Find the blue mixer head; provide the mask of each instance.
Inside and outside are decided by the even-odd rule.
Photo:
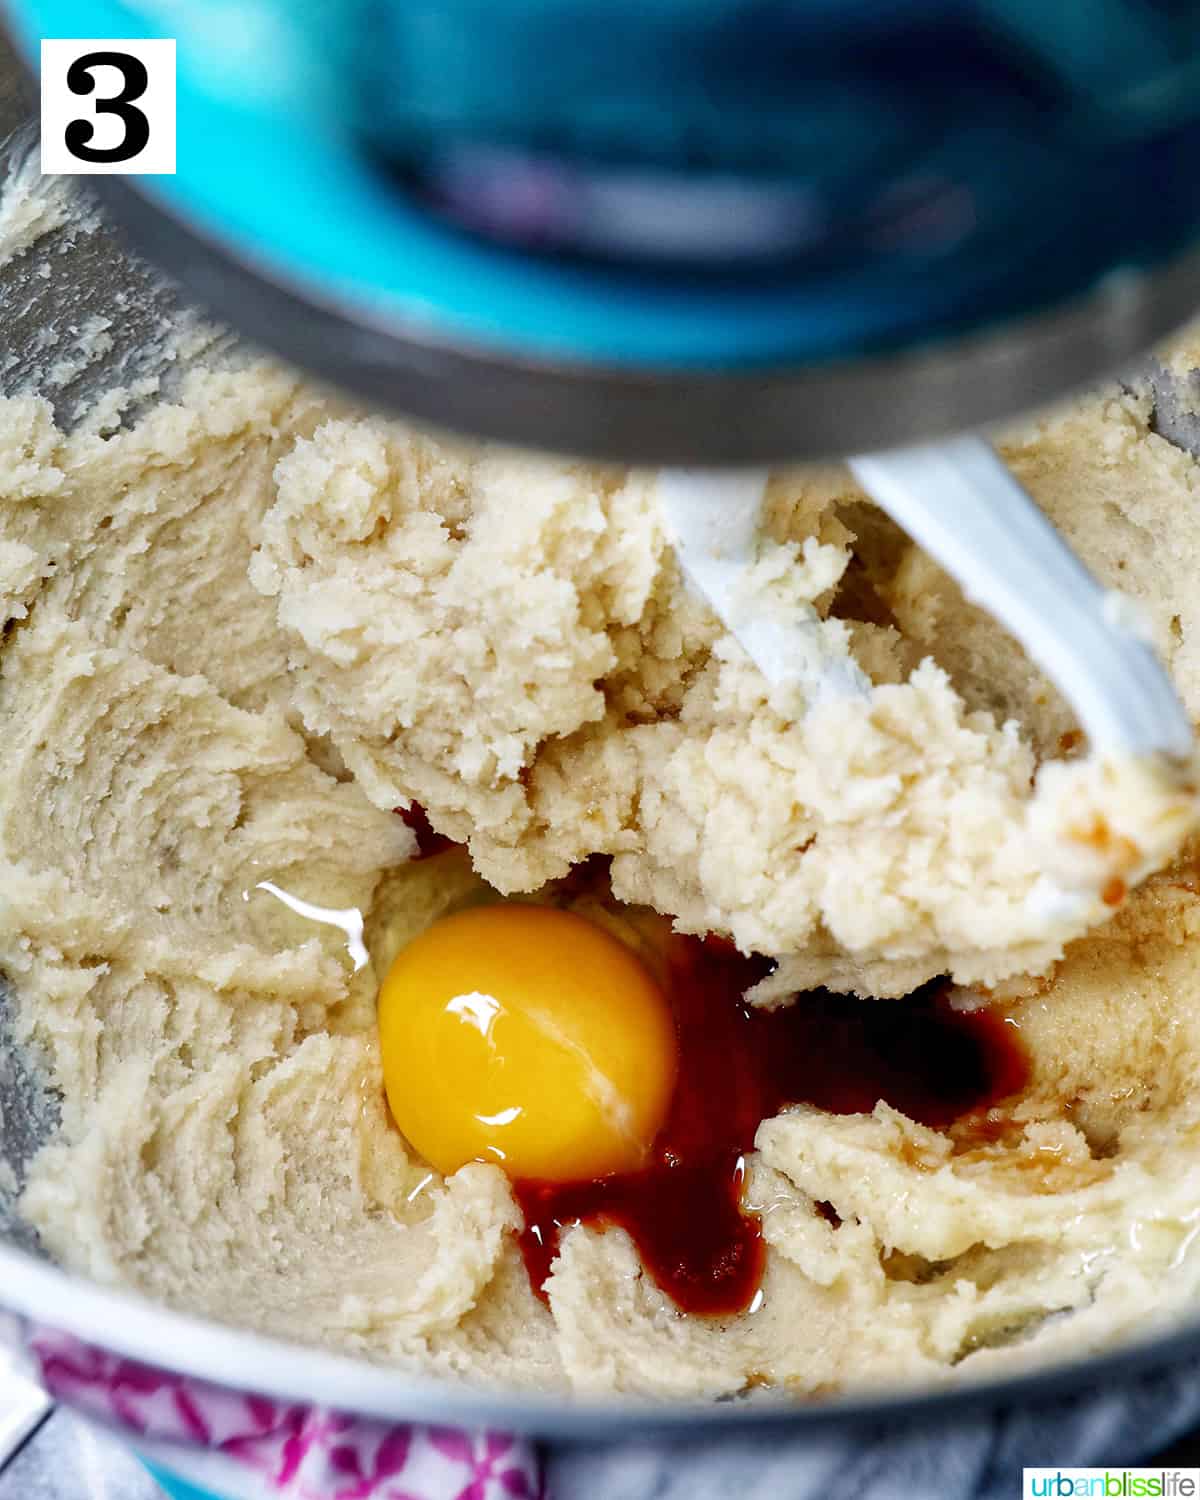
[[[271,0],[240,4],[201,0],[15,0],[12,24],[32,57],[39,37],[176,35],[179,45],[177,175],[98,181],[150,250],[212,307],[256,338],[379,402],[490,436],[641,461],[736,463],[827,455],[943,433],[1036,404],[1140,349],[1200,304],[1200,7],[1189,0],[1094,0],[1063,7],[1032,0]]]

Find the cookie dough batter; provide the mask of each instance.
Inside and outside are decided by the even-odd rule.
[[[155,406],[128,431],[60,433],[34,397],[0,406],[0,742],[0,951],[20,1031],[62,1096],[61,1128],[35,1161],[20,1207],[65,1266],[194,1311],[422,1369],[521,1386],[715,1395],[773,1382],[810,1394],[873,1382],[950,1380],[1105,1343],[1195,1302],[1200,1201],[1200,969],[1194,956],[1200,883],[1186,854],[1137,890],[1114,892],[1114,920],[1068,946],[1013,922],[1039,876],[1036,852],[1015,836],[1040,762],[1078,749],[1068,710],[1011,643],[838,472],[778,474],[770,491],[770,537],[802,560],[798,586],[845,634],[877,693],[797,726],[678,574],[646,477],[460,447],[330,406],[275,368],[194,375],[179,404]],[[412,1155],[385,1115],[373,1018],[377,982],[400,943],[489,884],[501,892],[531,892],[594,851],[610,854],[616,894],[782,959],[760,1000],[815,984],[889,997],[947,969],[964,985],[960,1002],[1001,1005],[1032,1056],[1029,1089],[997,1108],[987,1135],[926,1130],[886,1107],[843,1118],[800,1107],[761,1124],[748,1187],[770,1247],[761,1307],[726,1322],[677,1316],[620,1231],[569,1230],[542,1305],[532,1294],[511,1235],[521,1220],[501,1172],[475,1164],[442,1181]],[[1200,712],[1200,468],[1149,430],[1147,402],[1110,389],[1019,435],[1004,451],[1020,477],[1100,578],[1136,601],[1193,714]],[[414,863],[412,834],[393,810],[415,798],[471,855]],[[364,915],[369,964],[354,969],[340,927],[303,916],[296,903]],[[1114,798],[1113,822],[1088,834],[1108,858],[1129,799]]]

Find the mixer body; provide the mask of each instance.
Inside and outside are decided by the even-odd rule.
[[[943,434],[1036,404],[1130,357],[1200,303],[1200,180],[1190,168],[1200,147],[1200,5],[1109,0],[1062,8],[1013,0],[900,0],[887,6],[860,0],[655,0],[611,6],[595,0],[344,0],[336,5],[261,0],[239,33],[198,0],[167,7],[113,0],[16,0],[13,26],[30,54],[39,36],[172,34],[179,39],[179,162],[176,177],[103,179],[100,185],[145,243],[191,290],[253,336],[371,398],[436,422],[518,442],[639,461],[732,464],[823,456]]]

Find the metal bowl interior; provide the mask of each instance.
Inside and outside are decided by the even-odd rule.
[[[49,1262],[18,1208],[28,1163],[56,1128],[59,1111],[39,1058],[18,1046],[7,1018],[11,997],[0,988],[0,1153],[6,1187],[0,1193],[0,1298],[12,1311],[135,1359],[257,1393],[314,1402],[370,1416],[463,1425],[486,1424],[547,1436],[600,1440],[642,1433],[688,1437],[701,1425],[709,1432],[779,1424],[816,1431],[902,1421],[907,1426],[944,1423],[965,1410],[1022,1404],[1115,1381],[1200,1355],[1200,1319],[1095,1358],[1040,1368],[1022,1377],[917,1393],[898,1389],[803,1404],[772,1395],[713,1403],[615,1399],[601,1402],[464,1387],[199,1319],[66,1274]],[[75,208],[0,267],[0,384],[6,393],[35,388],[50,398],[60,422],[69,425],[113,384],[145,381],[148,402],[170,393],[182,366],[161,358],[162,332],[188,326],[197,359],[238,360],[240,347],[229,336],[204,324],[169,285],[131,254],[98,213]],[[0,66],[0,132],[11,130],[4,151],[6,173],[36,170],[31,133],[15,127],[24,114],[16,88],[5,89]],[[103,358],[87,363],[65,359],[71,334],[96,317],[108,320],[112,341]],[[1164,384],[1160,402],[1164,428],[1173,419],[1169,390]],[[1196,437],[1181,417],[1178,431],[1185,441]],[[46,340],[47,328],[63,336]]]

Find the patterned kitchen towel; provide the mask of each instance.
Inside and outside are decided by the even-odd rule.
[[[134,1362],[52,1330],[37,1327],[25,1341],[48,1392],[82,1414],[122,1433],[159,1472],[186,1480],[200,1492],[225,1500],[544,1500],[535,1447],[501,1433],[466,1433],[446,1428],[386,1424],[300,1404],[247,1395]]]
[[[26,1342],[49,1392],[82,1413],[120,1431],[154,1464],[225,1500],[704,1500],[1012,1500],[1020,1494],[1023,1466],[1137,1464],[1200,1423],[1200,1360],[1118,1386],[993,1414],[953,1416],[936,1425],[884,1425],[837,1434],[761,1430],[739,1437],[726,1432],[680,1441],[536,1447],[510,1435],[388,1425],[312,1407],[248,1396],[121,1358],[51,1330],[30,1331]]]

